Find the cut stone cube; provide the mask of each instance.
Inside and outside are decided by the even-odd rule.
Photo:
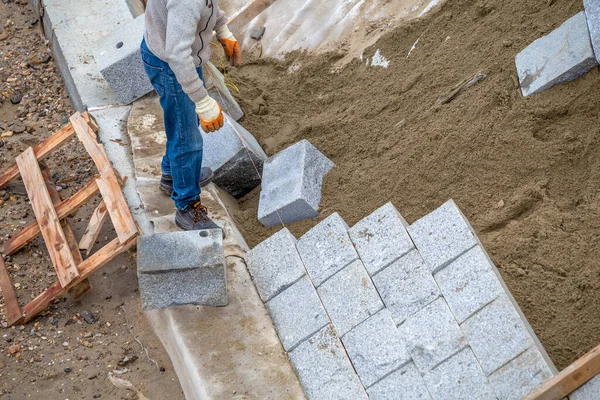
[[[413,363],[409,363],[378,382],[367,390],[370,400],[430,400],[432,399],[421,375]]]
[[[596,376],[574,391],[569,395],[569,400],[598,400],[600,392],[600,375],[596,375]]]

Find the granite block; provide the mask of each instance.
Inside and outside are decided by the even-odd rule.
[[[430,303],[440,296],[440,291],[433,277],[424,263],[418,251],[413,250],[384,269],[372,278],[375,285],[385,305],[390,312],[396,324],[401,324],[404,320]]]
[[[592,45],[597,60],[600,64],[600,3],[596,0],[583,0],[585,14]]]
[[[288,355],[309,400],[343,400],[348,399],[367,400],[368,398],[340,342],[331,326],[326,326],[309,339],[301,344]]]
[[[244,115],[243,111],[235,99],[232,95],[225,82],[225,77],[210,61],[203,65],[203,74],[207,90],[209,95],[218,102],[224,112],[226,112],[230,117],[236,121],[240,120]]]
[[[291,285],[305,275],[305,270],[296,247],[296,239],[286,227],[261,243],[247,253],[247,265],[256,285],[260,297],[265,302],[269,300]]]
[[[420,373],[413,363],[409,363],[381,380],[372,386],[367,390],[370,400],[433,400]]]
[[[326,325],[328,325],[329,321],[315,290],[307,277],[304,277],[272,299],[267,304],[267,308],[276,328],[279,337],[285,350],[290,351],[303,341],[310,337]]]
[[[408,227],[408,231],[415,245],[432,273],[437,272],[474,246],[478,244],[478,240],[472,228],[461,212],[453,201],[449,200],[437,209],[418,220]]]
[[[320,297],[336,330],[341,337],[353,328],[383,308],[384,306],[376,290],[361,261],[358,260],[351,263],[320,286],[317,290]]]
[[[357,326],[342,337],[342,341],[355,368],[363,384],[367,388],[395,370],[410,362],[411,358],[396,326],[388,310],[383,309],[376,314],[372,316]]]
[[[388,202],[370,215],[359,222],[349,230],[349,234],[361,259],[370,275],[373,276],[390,264],[409,252],[414,249],[414,245],[406,229],[408,224],[392,204]]]
[[[352,262],[358,259],[358,255],[348,235],[348,226],[338,214],[334,213],[315,226],[298,240],[297,245],[301,258],[315,286],[319,286],[334,274]]]
[[[574,391],[569,395],[569,400],[598,400],[600,397],[600,375],[596,375],[596,376]]]

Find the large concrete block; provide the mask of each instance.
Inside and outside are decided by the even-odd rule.
[[[395,370],[406,364],[411,360],[401,336],[387,309],[383,309],[360,324],[343,336],[342,341],[355,368],[363,384],[367,388]]]
[[[404,320],[430,303],[440,296],[440,291],[433,277],[424,263],[418,251],[413,250],[384,269],[372,278],[375,285],[384,303],[391,314],[396,324],[401,324]]]
[[[367,400],[368,398],[340,342],[331,326],[327,326],[301,344],[288,355],[304,389],[306,395],[309,400],[332,400],[336,399],[343,400],[348,399]]]
[[[376,211],[353,226],[349,231],[350,236],[368,272],[372,276],[413,249],[414,245],[406,230],[408,224],[396,209],[392,203],[387,203]]]
[[[516,56],[516,65],[522,93],[526,97],[547,89],[557,84],[573,80],[586,73],[598,64],[596,57],[593,50],[587,23],[585,13],[582,11],[566,21],[559,27],[547,35],[536,40]]]
[[[326,325],[328,325],[329,321],[315,290],[307,277],[304,277],[293,285],[282,292],[267,303],[267,307],[275,326],[283,346],[286,351],[290,351],[303,341],[310,337]]]
[[[463,322],[461,327],[485,373],[489,375],[508,362],[516,357],[534,344],[525,326],[510,301],[503,295]]]
[[[259,295],[264,302],[269,300],[291,285],[305,275],[305,270],[296,247],[296,239],[286,227],[261,243],[247,253],[247,265],[256,285]]]
[[[202,131],[204,144],[203,151],[203,166],[211,168],[215,173],[213,182],[236,198],[242,197],[260,184],[263,164],[267,157],[263,150],[252,134],[224,113],[225,120],[224,127],[217,132],[208,134]]]
[[[316,287],[320,286],[324,281],[359,257],[348,235],[348,226],[338,214],[334,213],[314,227],[299,239],[297,243],[297,247],[303,262]]]
[[[493,269],[494,267],[480,246],[476,246],[450,264],[435,275],[435,279],[457,321],[461,323],[495,299],[503,293],[503,289]]]
[[[443,298],[439,298],[406,320],[399,328],[401,334],[409,352],[421,373],[426,373],[468,345],[467,341]]]
[[[191,304],[213,306],[227,306],[226,271],[221,229],[211,230],[160,233],[138,237],[137,251],[138,276],[142,305],[143,309],[165,308],[170,306]]]
[[[232,95],[225,82],[225,77],[211,62],[207,62],[204,66],[203,76],[204,76],[205,85],[210,96],[219,103],[223,111],[232,117],[236,121],[242,118],[244,114],[241,108]]]
[[[456,205],[453,200],[449,200],[437,209],[413,223],[408,229],[408,231],[413,241],[432,273],[437,272],[471,248],[478,244],[478,240],[471,226]]]
[[[383,308],[384,306],[376,290],[361,261],[357,260],[352,263],[334,275],[317,289],[319,295],[335,328],[340,336],[344,335],[353,328]]]
[[[142,40],[145,24],[145,15],[141,15],[94,43],[94,57],[101,73],[115,93],[119,101],[124,104],[128,104],[153,90],[152,86],[145,72],[141,58],[139,47]]]
[[[370,400],[430,400],[432,399],[421,375],[413,363],[409,363],[378,382],[367,390]]]
[[[532,390],[554,375],[538,350],[532,347],[522,354],[490,375],[489,380],[499,400],[520,400]]]
[[[324,176],[333,168],[334,164],[309,142],[305,139],[270,157],[265,163],[263,169],[263,179],[258,210],[258,219],[262,224],[267,226],[296,221],[303,219],[316,217],[318,213],[318,208],[321,198],[321,190]]]
[[[584,9],[589,31],[593,49],[597,60],[600,64],[600,3],[596,0],[584,0]]]
[[[569,395],[569,400],[598,400],[600,397],[600,375],[597,375],[590,380],[570,394]]]
[[[446,400],[450,399],[459,400],[489,400],[497,398],[492,389],[488,381],[471,350],[472,349],[466,348],[441,364],[430,372],[424,375],[424,380],[434,400]]]

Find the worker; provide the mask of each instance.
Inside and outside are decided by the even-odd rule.
[[[159,96],[164,115],[164,124],[167,138],[166,151],[161,164],[162,173],[160,190],[173,198],[176,208],[176,224],[183,230],[219,228],[210,218],[200,200],[201,187],[212,180],[213,171],[208,168],[202,168],[203,142],[198,125],[208,134],[223,128],[224,120],[221,107],[208,93],[205,87],[201,66],[210,60],[211,44],[214,32],[224,51],[226,57],[232,66],[238,66],[241,62],[241,52],[239,44],[228,28],[226,15],[219,7],[219,0],[148,0],[145,15],[145,27],[144,38],[141,44],[141,55],[145,70],[152,85]]]

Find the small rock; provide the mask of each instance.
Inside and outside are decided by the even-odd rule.
[[[19,92],[15,92],[10,98],[11,103],[14,104],[18,104],[21,102],[22,98],[22,94]]]
[[[72,369],[68,367],[64,369],[64,372],[67,373],[67,374],[72,372]]]
[[[84,347],[88,348],[92,348],[93,346],[90,342],[86,341],[82,341],[81,343]]]
[[[66,347],[68,347],[69,346],[69,342],[63,342],[63,346]]]
[[[88,324],[92,324],[96,322],[96,318],[91,312],[87,311],[83,311],[81,312],[81,316]]]
[[[11,355],[12,355],[21,351],[21,346],[19,345],[13,345],[8,347],[8,354]]]
[[[5,32],[0,33],[0,41],[4,41],[5,40],[9,37],[8,32],[4,31]]]
[[[126,355],[122,360],[118,361],[118,366],[124,367],[134,362],[138,359],[137,355],[133,354]]]
[[[0,147],[1,149],[4,145],[4,142],[1,138],[0,140]]]
[[[14,131],[7,130],[5,131],[1,134],[0,133],[0,138],[9,137],[13,136]]]
[[[41,60],[41,61],[43,64],[47,64],[52,58],[52,56],[51,55],[48,55],[44,56]]]
[[[101,396],[101,394],[95,394],[93,397],[94,399],[102,397]]]

